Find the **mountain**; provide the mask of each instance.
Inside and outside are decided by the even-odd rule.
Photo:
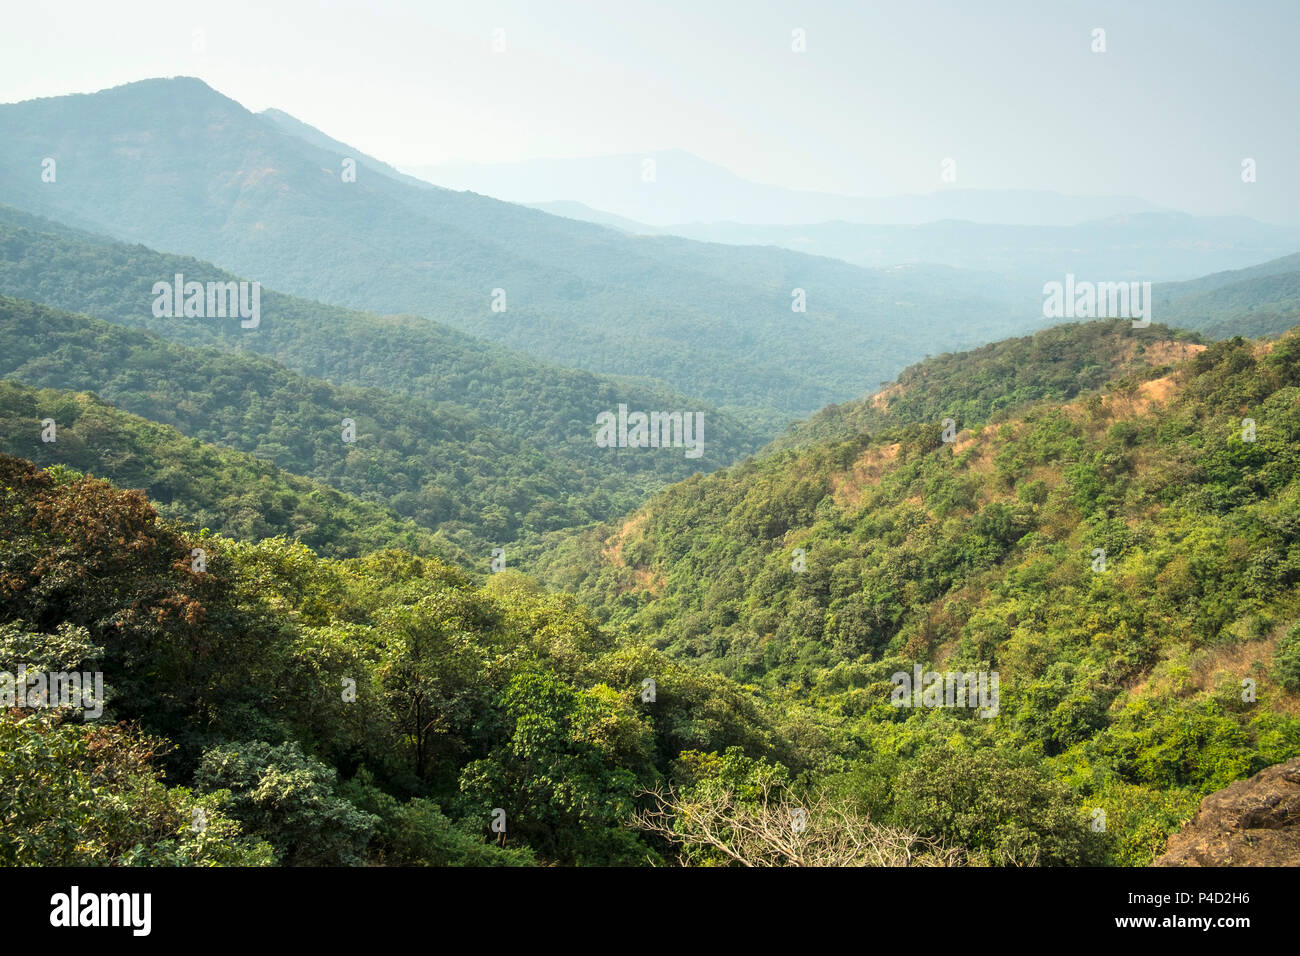
[[[167,767],[169,805],[202,805],[222,826],[209,842],[162,844],[117,818],[85,820],[80,858],[119,863],[124,842],[141,858],[188,862],[549,864],[724,863],[737,847],[709,842],[700,828],[826,812],[861,845],[903,848],[885,860],[1010,865],[1149,864],[1208,794],[1300,753],[1300,682],[1300,330],[1269,343],[1234,339],[1203,346],[1161,330],[1098,321],[939,361],[900,389],[871,432],[789,448],[672,486],[617,524],[551,536],[532,566],[593,608],[506,571],[478,586],[440,560],[391,551],[335,562],[288,541],[199,537],[159,519],[145,498],[0,454],[0,653],[110,675],[106,726],[129,720],[176,745]],[[9,710],[0,716],[6,766],[0,802],[20,822],[39,793],[77,821],[100,805],[77,794],[121,786],[143,768],[130,727],[97,739],[99,767],[114,768],[106,784],[76,758],[86,724],[68,721],[56,747],[37,748]],[[0,386],[31,446],[46,403],[74,423],[67,431],[126,476],[145,465],[185,469],[195,453],[192,441],[107,410],[95,398]],[[55,343],[49,353],[144,377],[182,347],[139,332],[6,301],[7,352],[28,340]],[[982,706],[898,705],[897,680],[918,668],[1001,679]],[[951,400],[990,418],[944,438],[923,392],[936,381],[951,382]],[[9,862],[69,862],[63,843],[35,838],[17,849],[0,840]],[[158,389],[184,414],[202,388],[225,384],[231,373],[198,365],[188,392]],[[515,824],[509,845],[485,846],[481,835],[498,808]],[[147,820],[158,808],[127,786],[117,798]],[[213,363],[236,357],[190,348],[185,357]],[[73,326],[93,322],[98,337],[87,344]],[[205,572],[189,565],[197,546],[208,554]],[[1094,364],[1119,375],[1099,389]],[[332,828],[299,825],[326,812]],[[29,372],[45,358],[30,344]]]
[[[773,245],[810,254],[834,257],[864,267],[875,268],[904,263],[936,263],[963,269],[995,272],[1030,286],[1070,273],[1103,281],[1168,281],[1250,265],[1300,249],[1300,229],[1263,223],[1243,217],[1194,217],[1183,213],[1137,212],[1073,224],[1051,225],[1006,225],[948,219],[915,225],[871,225],[840,221],[811,224],[758,226],[727,222],[665,226],[658,231],[706,242]],[[588,219],[571,211],[562,214]]]
[[[342,179],[348,157],[285,131],[284,121],[255,115],[195,79],[149,80],[98,93],[0,105],[0,202],[114,237],[199,257],[274,288],[338,305],[429,317],[551,362],[609,374],[653,377],[712,405],[742,409],[771,433],[792,418],[867,390],[929,352],[968,346],[1044,325],[1039,300],[987,292],[987,280],[950,272],[943,282],[769,248],[749,249],[661,237],[635,237],[468,193],[418,187],[359,165],[355,183]],[[56,182],[41,182],[41,157],[57,159]],[[794,311],[802,289],[808,311]]]
[[[637,235],[652,235],[673,231],[669,229],[662,229],[589,207],[579,202],[561,200],[559,201],[526,204],[531,207],[550,214],[580,221],[593,223],[615,229],[621,232]]]
[[[644,153],[595,157],[540,159],[498,164],[448,164],[407,168],[407,172],[431,183],[455,189],[470,190],[504,200],[531,204],[570,201],[622,218],[664,228],[680,224],[734,223],[778,226],[805,225],[830,222],[916,224],[952,218],[987,223],[1030,225],[1069,225],[1110,216],[1155,211],[1154,205],[1133,197],[1081,197],[1040,190],[984,190],[947,188],[931,194],[872,198],[789,189],[750,181],[684,150],[658,150]],[[652,168],[653,181],[645,179]]]
[[[1292,249],[1246,220],[1207,222],[1095,200],[955,191],[898,202],[1037,210],[1043,220],[1019,226],[936,222],[923,242],[1000,256],[1011,272],[911,260],[876,269],[772,246],[732,246],[579,221],[601,207],[564,195],[547,212],[419,181],[278,110],[254,114],[195,80],[180,78],[0,107],[0,607],[0,673],[92,674],[96,700],[52,708],[10,679],[0,715],[0,865],[591,866],[673,865],[1130,866],[1199,857],[1215,824],[1235,829],[1226,850],[1275,838],[1237,811],[1251,800],[1293,799],[1271,771],[1300,755],[1300,330],[1283,327],[1296,299],[1296,255],[1157,288],[1155,324],[1109,319],[1044,328],[1040,268],[1156,267],[1184,244],[1191,265]],[[604,447],[596,416],[620,409],[703,414],[703,449]],[[683,204],[713,175],[717,202],[795,203],[664,153],[654,182]],[[249,315],[213,313],[225,293],[258,303]],[[161,308],[174,280],[182,309]]]
[[[1243,269],[1227,271],[1185,282],[1160,284],[1153,289],[1154,313],[1165,321],[1200,330],[1211,336],[1225,337],[1235,335],[1258,336],[1279,334],[1300,323],[1300,252]]]
[[[910,366],[889,387],[854,401],[830,405],[805,420],[791,424],[763,453],[829,440],[847,441],[859,434],[914,421],[935,421],[950,416],[963,425],[983,423],[998,412],[1038,399],[1067,400],[1144,369],[1185,358],[1212,338],[1278,334],[1300,324],[1300,254],[1296,254],[1246,268],[1179,283],[1160,283],[1152,288],[1153,314],[1167,319],[1140,330],[1109,320],[1052,327],[1028,336],[994,342],[966,353],[947,353]]]
[[[984,424],[999,414],[1042,400],[1068,401],[1111,382],[1180,361],[1204,347],[1200,336],[1155,323],[1140,330],[1128,323],[1104,320],[1051,327],[1028,336],[996,342],[968,352],[946,353],[909,367],[890,385],[872,395],[843,404],[829,406],[807,420],[795,424],[763,450],[763,454],[830,441],[852,441],[859,435],[918,422],[939,421],[949,416],[962,428]]]
[[[415,177],[406,175],[389,164],[370,156],[351,146],[328,136],[319,130],[283,111],[269,107],[256,115],[260,118],[266,120],[290,135],[302,140],[319,149],[356,160],[358,166],[366,170],[377,173],[418,188],[439,188]]]
[[[1225,271],[1177,283],[1168,283],[1162,288],[1171,298],[1214,291],[1240,282],[1291,273],[1300,270],[1300,252],[1244,268]]]

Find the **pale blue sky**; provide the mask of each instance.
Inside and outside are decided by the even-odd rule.
[[[61,1],[7,5],[0,60],[0,102],[99,89],[151,76],[193,74],[252,109],[276,106],[367,152],[400,166],[685,149],[760,182],[860,195],[933,191],[940,159],[955,157],[961,187],[1039,188],[1079,194],[1130,194],[1196,213],[1241,213],[1272,221],[1300,222],[1300,71],[1295,68],[1299,2],[1050,2],[1031,0],[776,3],[759,0],[697,0],[641,4],[555,0],[543,2],[133,2]],[[1257,159],[1259,182],[1240,183],[1241,158]],[[807,53],[791,53],[791,30],[807,30]],[[1091,53],[1091,30],[1106,29],[1107,53]],[[495,28],[505,30],[506,52],[491,51]],[[191,49],[195,30],[204,30],[205,51]]]

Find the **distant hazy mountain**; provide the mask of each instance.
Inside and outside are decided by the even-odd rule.
[[[877,225],[836,221],[802,225],[752,225],[733,222],[676,224],[660,227],[645,225],[570,200],[534,204],[534,208],[575,219],[606,225],[633,234],[671,234],[702,241],[741,245],[771,245],[809,254],[829,256],[872,269],[910,263],[930,263],[971,270],[987,270],[1032,283],[1067,272],[1124,280],[1172,281],[1240,267],[1287,254],[1300,247],[1300,228],[1273,225],[1242,217],[1196,217],[1183,213],[1152,212],[1123,215],[1067,226],[1020,226],[948,220],[917,225]]]
[[[147,80],[91,95],[68,96],[0,106],[0,202],[152,247],[192,255],[284,291],[337,305],[431,317],[546,360],[608,374],[655,377],[714,405],[738,407],[770,429],[836,400],[863,393],[924,355],[978,344],[1046,324],[1035,296],[1012,296],[987,280],[957,272],[869,271],[834,260],[781,250],[698,243],[674,237],[638,237],[472,194],[417,185],[360,160],[355,183],[341,175],[355,152],[281,114],[255,115],[196,79]],[[57,181],[41,180],[44,157],[57,160]],[[807,312],[792,309],[802,295]]]
[[[1219,272],[1180,282],[1165,284],[1161,290],[1173,297],[1177,297],[1216,290],[1239,283],[1284,274],[1300,272],[1300,251],[1247,267]]]
[[[1128,279],[1155,281],[1177,280],[1260,262],[1300,249],[1300,229],[1263,223],[1244,217],[1195,217],[1182,213],[1149,212],[1123,215],[1067,226],[1017,226],[946,220],[919,225],[867,225],[840,221],[800,226],[754,226],[731,223],[669,226],[661,231],[703,241],[774,245],[806,253],[830,256],[866,267],[879,267],[902,263],[937,263],[958,268],[984,270],[1041,281],[1069,272],[1117,281]]]
[[[1276,335],[1300,324],[1300,252],[1248,268],[1218,273],[1185,282],[1160,284],[1153,291],[1154,315],[1162,321],[1202,331],[1215,337]]]
[[[406,172],[447,188],[468,190],[514,202],[537,204],[569,200],[615,216],[655,226],[723,222],[779,225],[825,223],[835,220],[863,223],[915,224],[946,219],[1030,225],[1069,225],[1110,216],[1157,210],[1157,206],[1135,197],[1082,197],[1037,190],[983,190],[952,188],[930,194],[874,198],[795,190],[752,182],[680,149],[644,153],[567,159],[541,159],[502,164],[452,164],[410,167]],[[653,181],[646,181],[647,161],[653,162]]]

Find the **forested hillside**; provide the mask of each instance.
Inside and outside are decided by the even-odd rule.
[[[856,907],[938,938],[1108,942],[1146,927],[1208,933],[1227,942],[1287,921],[1285,886],[1266,868],[1300,866],[1300,184],[1294,177],[1297,3],[1109,4],[1094,18],[1075,4],[971,3],[663,4],[637,11],[583,2],[184,5],[79,1],[7,7],[0,71],[0,885],[8,917],[24,934],[187,943],[224,932],[268,946],[362,948],[407,914],[486,919],[492,944],[577,912],[584,936],[636,947],[687,925],[689,868],[779,902],[765,925]],[[787,866],[826,869],[800,899],[775,886]]]
[[[320,144],[329,138],[295,135],[278,119],[256,115],[194,78],[146,80],[90,95],[61,97],[0,106],[0,202],[102,233],[201,258],[278,289],[342,306],[425,316],[549,361],[609,374],[653,376],[714,405],[738,407],[767,427],[866,391],[926,354],[973,345],[1044,325],[1038,303],[967,284],[961,275],[866,270],[833,260],[767,247],[740,248],[665,237],[635,237],[477,195],[412,184],[359,163],[354,183],[342,180],[346,157]],[[57,160],[57,182],[41,182],[40,157]],[[793,311],[796,289],[804,290],[807,312]],[[493,311],[494,290],[502,290],[506,312]]]
[[[6,823],[0,861],[6,864],[287,864],[526,865],[534,863],[641,863],[658,860],[668,846],[625,824],[648,788],[686,775],[675,763],[682,752],[739,749],[797,767],[807,764],[751,692],[604,631],[579,607],[507,571],[478,588],[447,564],[390,550],[343,562],[315,557],[305,546],[274,540],[251,545],[214,535],[194,539],[161,522],[143,496],[0,454],[0,654],[42,669],[103,671],[107,704],[102,720],[88,723],[6,708],[0,711],[0,810]],[[492,845],[486,838],[496,810],[504,813],[505,835]],[[645,678],[658,682],[653,703],[640,699]],[[190,554],[201,545],[207,568],[196,572]],[[701,782],[716,774],[702,766],[690,778]]]
[[[0,205],[0,292],[157,334],[182,344],[262,354],[296,371],[340,385],[374,387],[454,410],[455,416],[475,420],[531,445],[545,444],[549,453],[575,462],[614,489],[635,484],[652,473],[660,484],[730,462],[761,444],[759,431],[742,425],[737,418],[656,382],[611,378],[540,362],[426,319],[361,313],[262,289],[260,327],[246,330],[235,320],[154,317],[152,287],[181,273],[187,282],[236,281],[241,278],[202,261],[106,239]],[[610,455],[589,439],[596,414],[624,402],[633,408],[702,410],[708,415],[709,438],[702,457]]]
[[[1300,253],[1244,269],[1218,273],[1185,282],[1161,284],[1154,288],[1155,313],[1164,322],[1202,331],[1214,337],[1278,335],[1300,323]]]
[[[1074,791],[1016,752],[984,739],[976,761],[954,748],[956,726],[929,726],[909,738],[916,765],[900,771],[896,757],[870,756],[856,725],[819,703],[763,695],[604,628],[570,598],[548,594],[512,571],[494,575],[480,588],[438,560],[385,550],[358,560],[330,561],[283,539],[243,544],[220,536],[190,537],[159,521],[144,498],[65,471],[41,472],[22,460],[0,455],[0,505],[9,519],[0,531],[0,654],[42,669],[103,673],[102,719],[83,724],[67,712],[0,711],[0,808],[7,822],[0,857],[7,864],[477,865],[694,863],[927,865],[1096,862],[1113,850],[1091,829]],[[934,813],[953,787],[977,793],[957,827]],[[794,813],[812,822],[797,846],[782,838]],[[195,569],[194,548],[204,549],[206,565]]]
[[[61,468],[44,474],[20,459],[1,458],[6,525],[0,533],[0,638],[9,657],[105,673],[110,723],[84,724],[9,713],[0,724],[8,744],[0,800],[25,833],[15,862],[598,863],[804,863],[1148,864],[1205,794],[1300,752],[1299,524],[1300,332],[1274,342],[1179,343],[1161,328],[1135,331],[1097,322],[912,369],[908,380],[972,388],[968,413],[984,422],[944,438],[938,421],[908,419],[907,388],[874,433],[783,450],[670,488],[620,524],[552,539],[533,569],[575,598],[549,593],[513,570],[474,583],[439,559],[390,550],[334,561],[287,540],[239,541],[160,522],[145,499]],[[198,462],[223,475],[254,467],[92,401],[4,385],[1,396],[38,442],[36,402],[68,416],[71,451],[92,434],[81,463],[130,478],[146,443],[177,470]],[[1001,676],[992,710],[894,705],[892,676],[918,666]],[[97,837],[70,851],[28,811],[36,787]],[[215,476],[170,485],[169,515],[221,502]],[[813,822],[795,852],[779,837],[793,812]],[[101,809],[80,796],[96,785],[119,795]],[[197,807],[211,838],[179,832]],[[1058,372],[1031,388],[1035,362]],[[1023,367],[1020,380],[1001,376],[1006,361]],[[1097,365],[1118,376],[1094,388]]]
[[[33,388],[0,379],[0,452],[28,459],[43,467],[67,469],[59,474],[89,474],[112,481],[117,487],[144,490],[161,516],[200,529],[208,529],[231,538],[254,541],[281,536],[303,543],[326,557],[355,557],[393,546],[463,564],[481,560],[481,554],[468,555],[440,535],[401,517],[382,505],[361,501],[319,482],[284,471],[264,459],[185,437],[177,429],[122,412],[91,394]],[[46,419],[54,421],[53,432],[44,427]]]
[[[1028,336],[995,342],[969,352],[946,353],[906,368],[895,382],[875,394],[824,409],[802,422],[794,423],[765,449],[764,453],[830,440],[851,440],[861,434],[915,422],[952,418],[959,427],[967,428],[987,422],[992,415],[1042,399],[1069,400],[1088,390],[1095,390],[1114,379],[1180,360],[1204,344],[1200,336],[1157,323],[1137,330],[1110,320],[1057,326]]]
[[[875,433],[788,450],[673,486],[620,524],[558,540],[536,566],[551,584],[576,594],[610,624],[642,635],[668,654],[815,704],[858,743],[860,758],[843,782],[874,813],[898,811],[882,770],[974,754],[1017,753],[1109,815],[1113,859],[1142,864],[1202,795],[1300,751],[1300,599],[1300,452],[1300,332],[1275,342],[1223,341],[1206,347],[1161,345],[1156,329],[1121,334],[1174,362],[1133,371],[1065,402],[1028,391],[1015,403],[1016,379],[1003,378],[1003,401],[977,390],[968,409],[977,422],[945,439],[927,388],[914,421],[882,419]],[[1001,673],[1001,706],[995,719],[981,720],[967,711],[904,711],[890,705],[891,675],[919,664],[951,671]],[[999,376],[997,347],[935,362],[936,382],[945,367]],[[1077,338],[1079,355],[1106,348],[1107,332],[1095,324],[1062,329],[1054,339],[1058,348]],[[950,790],[930,811],[960,830],[957,808],[975,788]],[[924,365],[910,374],[912,382],[932,380]],[[1026,355],[1024,342],[1004,348]]]
[[[567,423],[563,432],[530,437],[490,426],[469,409],[449,403],[432,404],[372,388],[338,386],[298,374],[260,355],[181,346],[154,335],[0,296],[0,374],[31,386],[94,392],[120,409],[172,426],[188,436],[261,457],[287,471],[324,482],[358,498],[382,504],[480,557],[526,533],[578,526],[627,511],[676,471],[687,472],[696,463],[682,455],[635,455],[640,449],[595,449],[593,420]],[[614,468],[585,464],[585,453],[566,458],[554,453],[554,445],[586,446],[626,462],[618,478]],[[724,459],[730,448],[724,424],[708,420],[703,461]],[[355,422],[355,441],[346,441],[344,419]]]

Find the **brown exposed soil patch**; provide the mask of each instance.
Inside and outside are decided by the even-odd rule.
[[[953,452],[954,456],[958,456],[976,443],[976,435],[972,432],[966,432],[958,436],[956,440],[953,444]]]
[[[642,512],[625,521],[612,538],[606,540],[602,555],[608,563],[616,567],[626,567],[622,557],[622,550],[629,536],[634,532],[643,527],[648,517],[648,513]]]
[[[893,384],[883,389],[872,397],[870,401],[873,408],[882,411],[887,411],[891,401],[903,392],[903,387],[898,384]]]
[[[1207,346],[1195,343],[1179,342],[1165,340],[1145,344],[1144,352],[1140,358],[1141,363],[1154,367],[1177,363],[1185,360],[1206,349]],[[1125,362],[1132,362],[1137,359],[1137,341],[1129,342],[1125,358]]]
[[[649,513],[643,512],[634,516],[624,523],[612,537],[606,540],[601,556],[613,567],[630,570],[631,582],[621,590],[625,592],[638,589],[647,590],[656,595],[663,590],[665,582],[662,577],[645,568],[635,567],[629,568],[623,557],[623,547],[630,536],[644,526]]]
[[[883,446],[874,446],[865,450],[846,472],[833,474],[830,480],[830,486],[833,499],[841,508],[847,509],[856,507],[866,487],[877,482],[888,464],[896,458],[901,446],[899,442]]]
[[[1139,388],[1139,393],[1154,404],[1162,405],[1167,404],[1177,388],[1172,375],[1143,382]]]

